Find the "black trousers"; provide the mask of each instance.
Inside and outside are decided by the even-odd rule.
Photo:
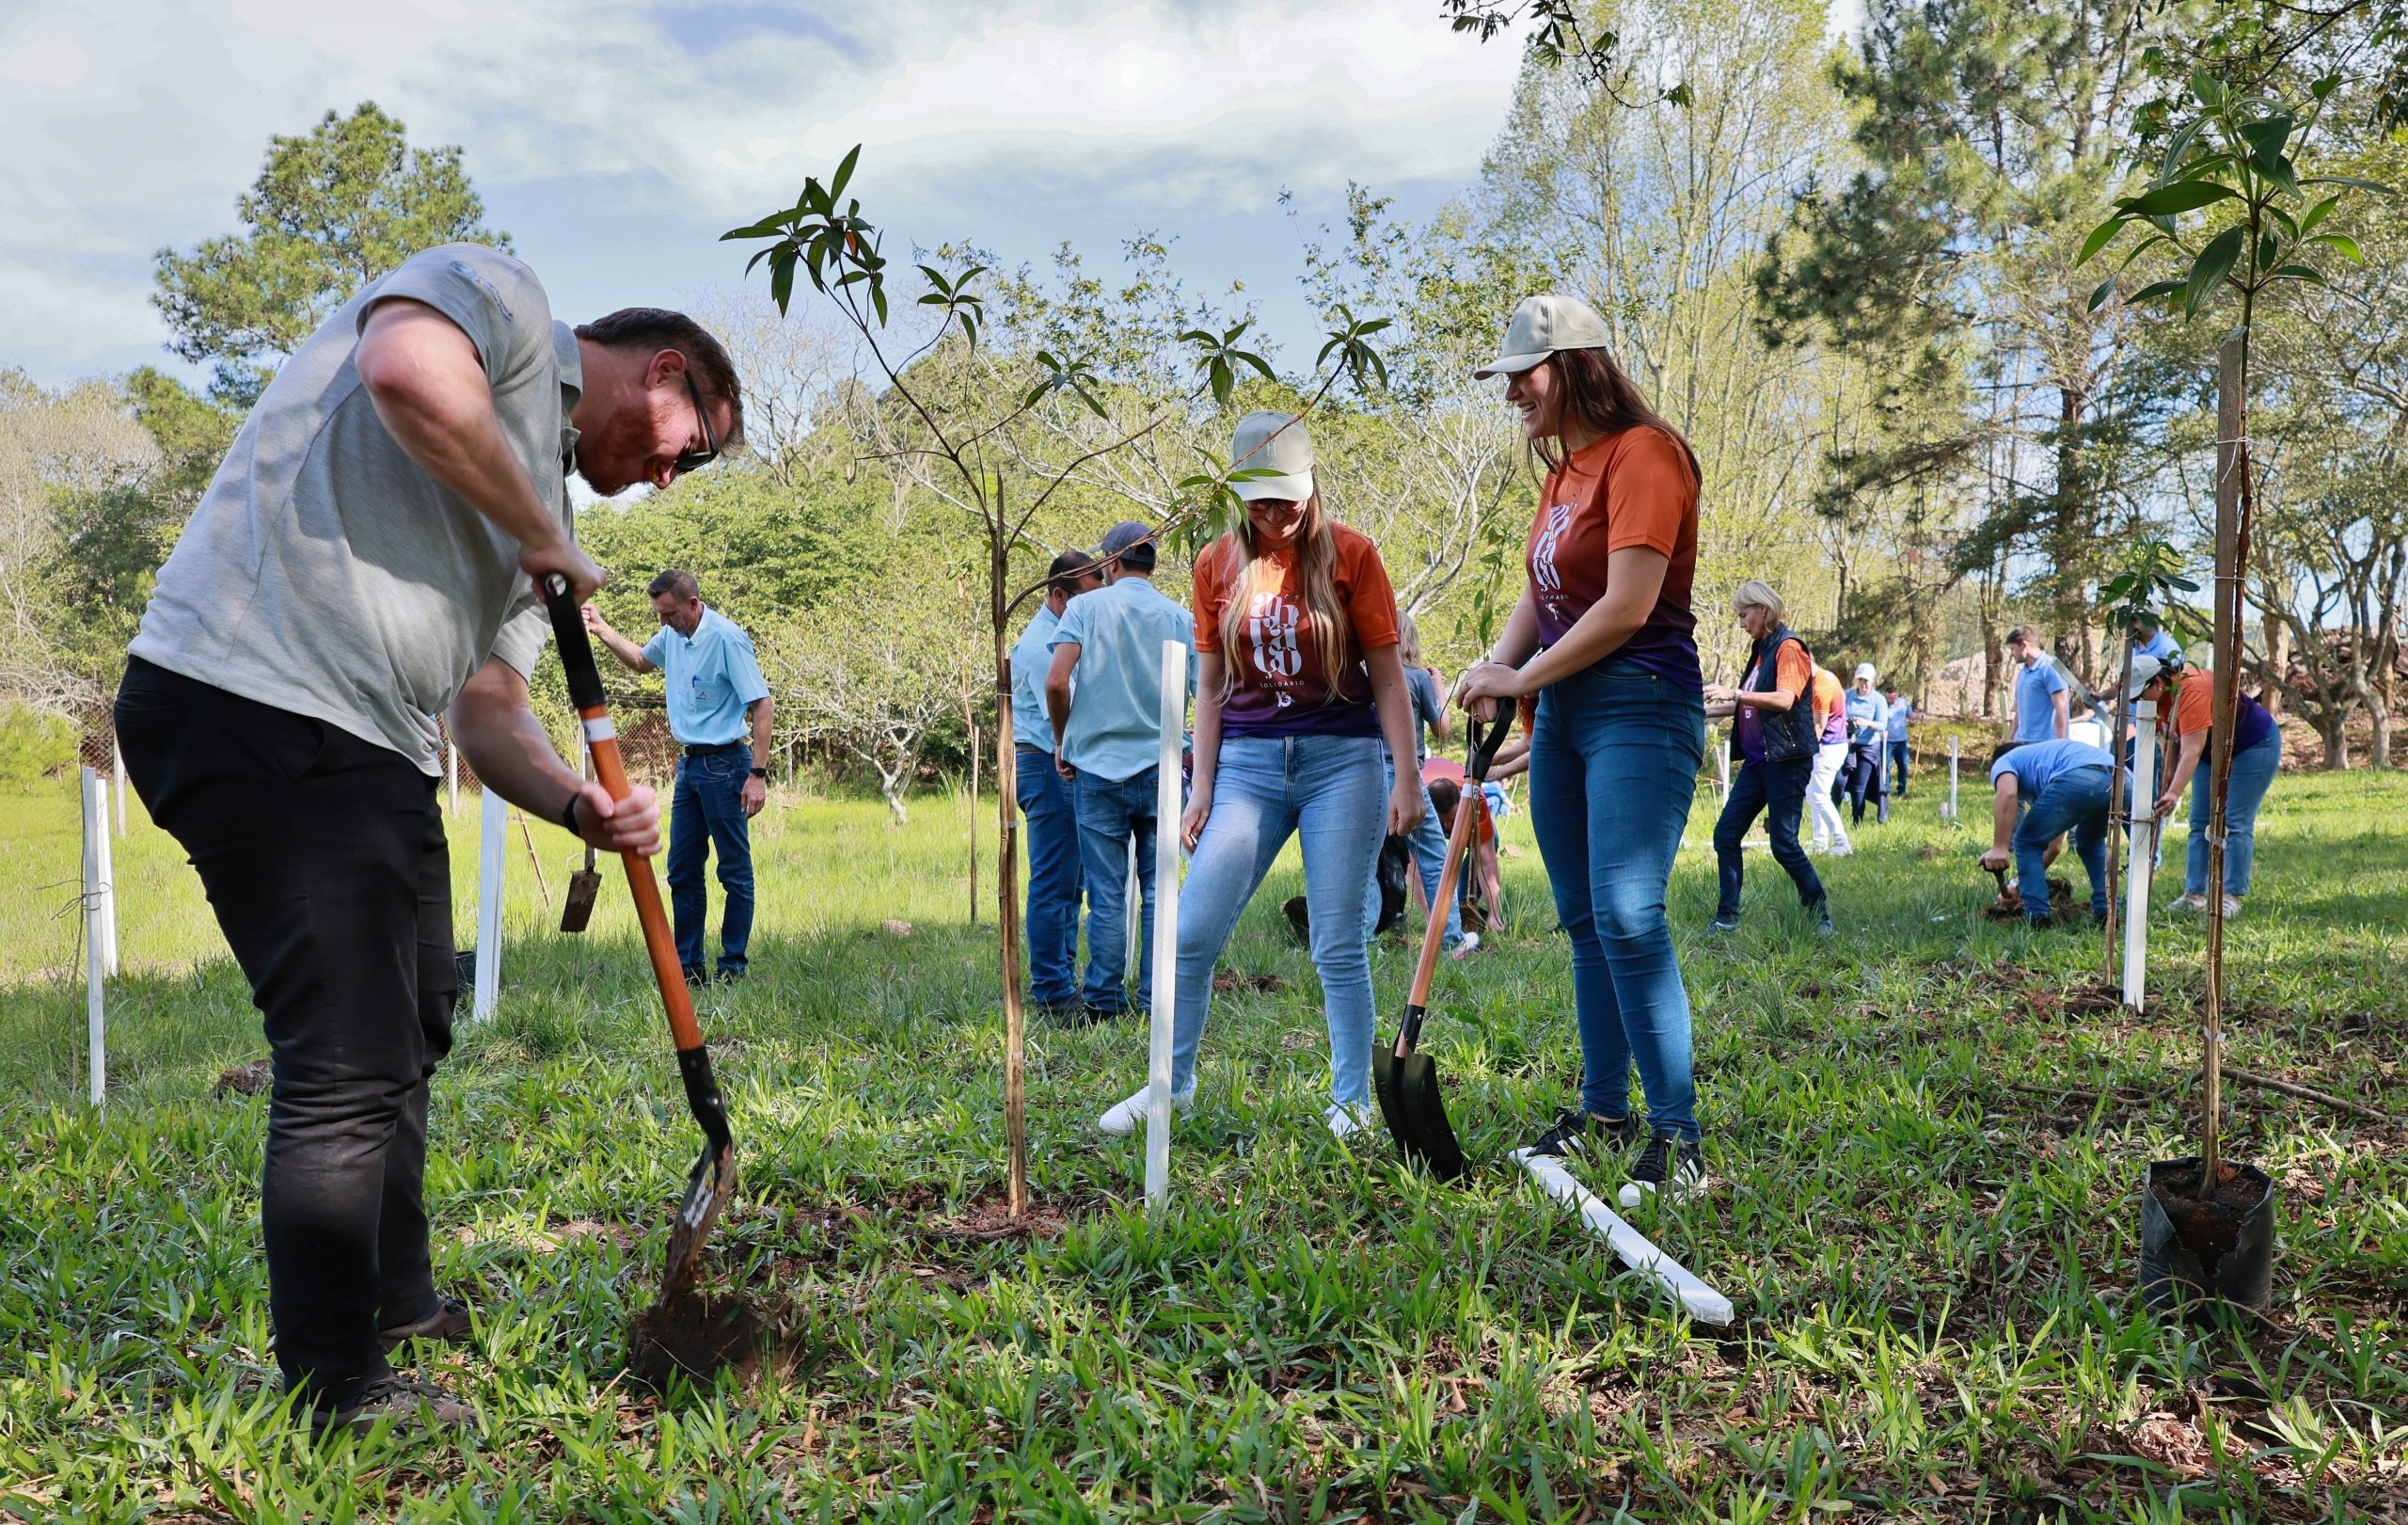
[[[1733,774],[1730,789],[1714,833],[1719,870],[1719,917],[1731,920],[1739,914],[1744,878],[1743,838],[1760,814],[1765,814],[1774,860],[1789,874],[1804,904],[1811,906],[1825,897],[1819,877],[1797,836],[1815,759],[1811,755],[1781,762],[1744,762]]]
[[[449,856],[434,781],[403,755],[315,720],[260,704],[134,659],[119,691],[115,718],[130,777],[151,815],[187,851],[262,1016],[273,1070],[261,1209],[277,1358],[289,1386],[321,1406],[342,1403],[387,1371],[376,1331],[430,1315],[436,1308],[422,1197],[429,1078],[449,1048],[456,984],[451,927]]]

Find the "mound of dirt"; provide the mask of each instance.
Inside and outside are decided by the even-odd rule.
[[[2226,1161],[2213,1186],[2202,1195],[2197,1168],[2152,1174],[2150,1188],[2186,1247],[2210,1266],[2236,1246],[2243,1220],[2263,1196],[2263,1188],[2234,1164]]]
[[[749,1299],[737,1295],[708,1296],[690,1295],[645,1309],[631,1324],[627,1362],[628,1374],[635,1384],[657,1392],[667,1390],[673,1378],[681,1375],[698,1385],[707,1384],[723,1371],[734,1371],[740,1377],[751,1376],[772,1343],[776,1324]]]

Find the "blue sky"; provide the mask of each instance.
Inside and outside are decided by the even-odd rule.
[[[490,214],[547,280],[557,314],[575,319],[633,303],[675,303],[740,278],[741,256],[716,235],[784,201],[857,141],[865,145],[857,191],[902,245],[971,238],[1014,262],[1040,260],[1066,238],[1099,262],[1140,228],[1175,239],[1180,274],[1203,292],[1241,280],[1291,347],[1309,338],[1296,282],[1302,237],[1340,212],[1346,181],[1360,180],[1421,216],[1470,183],[1507,103],[1518,53],[1450,35],[1433,0],[1042,0],[731,3],[710,0],[104,0],[70,6],[18,0],[0,21],[0,359],[50,385],[168,360],[150,296],[151,251],[236,230],[232,201],[256,175],[268,138],[372,98],[405,122],[418,144],[459,143]],[[1298,218],[1277,205],[1283,187],[1295,193]]]

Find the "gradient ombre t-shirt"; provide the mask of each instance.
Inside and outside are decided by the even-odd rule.
[[[1338,674],[1323,673],[1315,620],[1302,596],[1293,545],[1259,557],[1243,624],[1241,649],[1225,654],[1231,689],[1221,708],[1224,738],[1300,735],[1376,736],[1381,733],[1362,657],[1367,651],[1398,644],[1399,631],[1394,593],[1376,548],[1367,535],[1334,522],[1334,590],[1351,623]],[[1226,534],[1197,559],[1193,580],[1196,647],[1200,654],[1222,649],[1222,615],[1233,595],[1244,553],[1233,537]],[[1276,569],[1278,581],[1273,586],[1265,567]]]
[[[1660,429],[1642,425],[1608,435],[1570,454],[1546,479],[1525,557],[1543,645],[1556,644],[1607,591],[1608,557],[1615,550],[1642,546],[1664,553],[1669,563],[1655,609],[1608,660],[1624,660],[1692,691],[1703,687],[1690,601],[1696,561],[1699,484],[1681,443]]]

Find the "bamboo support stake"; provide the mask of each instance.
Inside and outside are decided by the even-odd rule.
[[[2210,729],[2210,812],[2208,829],[2207,984],[2203,1027],[2201,1193],[2204,1198],[2221,1180],[2220,1153],[2224,913],[2224,874],[2231,743],[2238,693],[2239,615],[2238,597],[2242,575],[2241,556],[2249,485],[2245,395],[2245,333],[2226,340],[2219,356],[2215,548],[2215,574],[2212,580],[2214,676]]]
[[[533,867],[544,904],[548,911],[553,903],[548,891],[547,881],[541,865],[540,856],[532,840],[531,832],[523,812],[514,812],[531,864]]]

